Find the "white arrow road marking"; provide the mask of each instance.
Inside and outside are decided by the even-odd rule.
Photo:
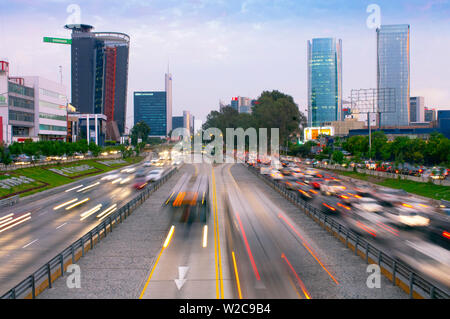
[[[183,286],[187,280],[185,279],[184,279],[189,269],[189,267],[185,267],[181,266],[182,267],[178,267],[179,271],[179,278],[174,280],[178,290],[180,290]]]

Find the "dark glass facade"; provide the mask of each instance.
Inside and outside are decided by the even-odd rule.
[[[172,130],[174,130],[178,128],[183,128],[184,126],[184,116],[174,116],[176,117],[172,117]]]
[[[342,120],[342,41],[331,38],[318,38],[308,42],[308,127],[318,127],[327,122]]]
[[[148,124],[151,130],[150,136],[158,137],[156,136],[165,137],[167,134],[167,119],[166,92],[162,91],[163,92],[134,92],[134,124],[143,121]]]
[[[72,30],[72,103],[76,108],[78,112],[86,114],[106,114],[108,122],[114,122],[117,126],[120,135],[123,135],[125,130],[128,74],[129,48],[129,44],[130,38],[125,34],[112,32],[108,33],[100,32],[91,32],[93,27],[85,25],[65,26]],[[116,136],[108,138],[114,139],[121,138]]]

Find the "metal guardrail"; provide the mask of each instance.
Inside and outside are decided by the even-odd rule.
[[[93,249],[94,245],[98,243],[103,238],[107,236],[108,228],[111,233],[114,224],[122,223],[131,213],[135,209],[143,203],[152,193],[158,189],[171,177],[179,170],[175,167],[161,179],[157,182],[146,188],[138,195],[111,215],[106,218],[98,225],[45,264],[32,274],[13,288],[3,295],[0,299],[7,299],[30,298],[34,299],[37,295],[47,288],[52,288],[52,283],[60,276],[64,276],[65,269],[71,264],[73,264],[89,250]]]
[[[0,201],[0,207],[11,206],[15,205],[19,200],[20,196],[18,195],[1,200]]]
[[[388,255],[373,245],[366,239],[335,220],[335,219],[314,207],[287,189],[287,188],[266,176],[261,174],[254,168],[245,164],[249,170],[262,179],[278,191],[295,205],[300,208],[324,228],[328,228],[337,235],[339,239],[344,239],[346,247],[353,246],[355,254],[365,258],[367,263],[376,263],[390,274],[392,283],[399,286],[404,290],[409,293],[410,298],[421,297],[425,295],[432,299],[450,299],[450,294],[433,284],[416,272],[408,265]]]

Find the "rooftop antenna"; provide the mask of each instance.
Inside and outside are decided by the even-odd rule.
[[[62,67],[60,64],[59,68],[60,78],[60,82],[62,86],[63,83],[62,68]]]

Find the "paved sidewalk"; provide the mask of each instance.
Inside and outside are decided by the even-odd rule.
[[[166,182],[161,188],[151,195],[147,201],[135,211],[121,224],[82,258],[77,263],[81,269],[81,289],[69,289],[66,284],[67,276],[60,278],[53,283],[53,288],[46,290],[37,297],[41,299],[134,299],[139,297],[141,287],[145,281],[166,236],[169,228],[169,217],[160,209],[163,202],[182,174],[193,169],[192,165],[184,165],[179,172]]]

